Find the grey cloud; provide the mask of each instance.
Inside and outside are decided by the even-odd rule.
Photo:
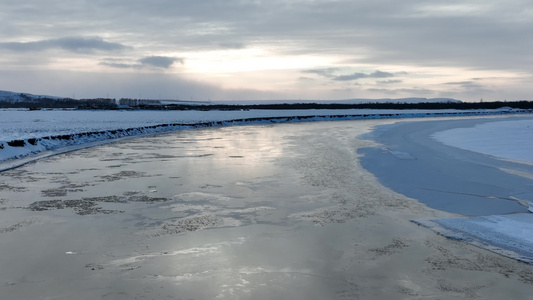
[[[128,69],[129,68],[141,68],[142,65],[140,64],[136,64],[118,63],[111,62],[103,61],[105,62],[100,62],[100,65],[116,68]]]
[[[368,78],[381,78],[394,77],[395,75],[395,74],[387,72],[380,71],[376,71],[368,75]]]
[[[392,89],[387,89],[369,88],[371,89],[367,89],[367,91],[376,92],[387,94],[398,94],[402,93],[407,94],[414,94],[423,95],[427,96],[436,94],[435,93],[435,91],[429,89],[419,88],[412,88]]]
[[[303,73],[314,74],[322,76],[328,78],[330,78],[336,81],[347,81],[360,79],[365,78],[382,78],[393,77],[397,74],[406,74],[406,72],[402,72],[394,74],[394,73],[385,72],[377,70],[369,74],[357,72],[352,74],[346,75],[335,75],[335,73],[339,72],[343,69],[335,67],[326,68],[306,70],[302,71]]]
[[[400,83],[403,81],[401,80],[387,80],[383,81],[379,81],[376,83],[381,84],[389,84]]]
[[[342,70],[341,68],[331,67],[332,68],[311,69],[302,71],[302,73],[313,74],[319,75],[324,77],[329,78],[335,81],[355,81],[359,79],[372,78],[384,78],[395,77],[399,75],[404,75],[409,73],[403,71],[395,73],[386,72],[377,70],[369,74],[360,72],[356,72],[348,75],[335,75]],[[393,83],[398,81],[389,80],[388,84],[389,83]]]
[[[323,68],[321,69],[316,69],[306,70],[302,71],[303,73],[314,74],[326,77],[328,78],[335,77],[333,74],[341,69],[339,68]]]
[[[333,76],[333,80],[338,81],[346,81],[357,80],[363,78],[367,78],[368,76],[367,74],[361,73],[354,73],[350,75],[342,75],[334,77]]]
[[[112,59],[107,59],[101,62],[100,61],[100,65],[116,68],[129,69],[156,68],[161,69],[169,69],[173,64],[177,62],[184,65],[184,58],[178,58],[162,56],[150,56],[140,59],[134,63],[121,62],[120,60]]]
[[[128,48],[127,46],[117,43],[107,42],[101,38],[95,37],[90,38],[82,37],[66,37],[64,38],[43,40],[32,42],[12,42],[0,43],[0,48],[21,52],[43,51],[45,50],[57,48],[73,52],[111,51],[120,51]]]
[[[383,78],[392,77],[396,76],[392,73],[379,71],[374,72],[370,74],[360,73],[355,73],[348,75],[342,75],[334,77],[333,80],[338,81],[348,81],[361,79],[366,78]]]
[[[182,58],[177,58],[161,56],[151,56],[140,59],[139,61],[142,65],[146,65],[154,67],[167,69],[169,68],[176,62],[183,64],[184,64],[184,59]]]
[[[246,45],[243,43],[234,42],[234,43],[223,42],[218,44],[219,47],[225,49],[242,49],[246,48]]]
[[[480,84],[473,81],[462,81],[458,82],[450,82],[444,83],[448,85],[458,86],[464,88],[472,89],[473,88],[479,89],[480,88],[484,88],[484,86]]]

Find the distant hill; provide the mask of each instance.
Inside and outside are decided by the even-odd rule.
[[[75,99],[43,95],[37,95],[26,93],[19,93],[7,91],[0,91],[0,108],[27,108],[31,110],[37,110],[43,108],[56,108],[58,109],[63,108],[94,109],[118,109],[117,105],[114,99],[105,99],[101,98],[95,99],[83,99],[79,100]]]
[[[20,93],[8,91],[1,91],[0,89],[0,101],[11,102],[33,102],[43,98],[50,99],[63,99],[60,97],[41,95],[35,95],[27,93]]]

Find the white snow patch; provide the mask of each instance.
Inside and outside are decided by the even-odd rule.
[[[463,149],[481,153],[505,159],[530,162],[533,162],[533,119],[531,120],[519,120],[507,121],[489,122],[481,124],[468,128],[456,128],[435,133],[431,136],[436,140],[447,145]]]

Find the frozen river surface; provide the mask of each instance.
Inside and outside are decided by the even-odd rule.
[[[425,298],[439,295],[443,298],[468,298],[473,295],[503,297],[512,289],[514,295],[527,300],[533,279],[532,269],[528,266],[464,244],[451,243],[427,229],[411,224],[409,219],[419,217],[448,217],[445,213],[435,211],[381,186],[374,177],[359,165],[357,149],[372,146],[373,142],[356,138],[376,125],[391,123],[385,120],[265,125],[184,131],[122,141],[47,158],[0,174],[0,299],[356,299],[395,299],[414,296]],[[473,282],[465,287],[465,274],[474,274]],[[477,269],[473,271],[465,261],[473,260]]]
[[[336,224],[367,213],[366,209],[347,204],[349,195],[336,187],[351,184],[354,175],[348,175],[354,154],[349,141],[362,132],[357,125],[338,128],[338,123],[235,127],[180,132],[125,141],[47,158],[17,169],[1,173],[1,252],[0,299],[14,294],[20,299],[36,299],[43,295],[65,299],[132,299],[146,296],[161,299],[171,296],[184,299],[236,298],[267,299],[288,297],[294,299],[326,298],[353,292],[354,284],[347,279],[342,258],[344,252],[349,252],[354,240],[345,238],[354,228]],[[337,135],[344,145],[320,141],[319,127]],[[324,168],[319,174],[307,171]]]

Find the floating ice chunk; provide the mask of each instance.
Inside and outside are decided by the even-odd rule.
[[[405,160],[415,160],[415,156],[414,158],[410,153],[406,152],[396,151],[389,149],[387,149],[391,154],[400,159]]]

